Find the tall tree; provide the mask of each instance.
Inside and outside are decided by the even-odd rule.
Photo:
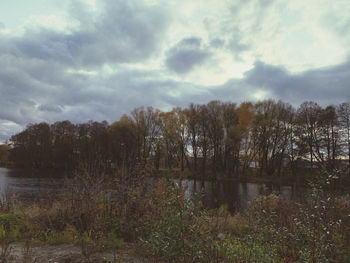
[[[212,172],[215,180],[217,171],[221,170],[222,166],[222,150],[224,134],[224,128],[223,130],[224,125],[223,120],[223,109],[221,101],[211,101],[206,105],[207,111],[207,128],[210,145],[210,156],[212,160]]]
[[[202,160],[201,171],[201,173],[202,179],[206,178],[207,161],[209,146],[209,142],[208,121],[209,117],[207,105],[202,105],[200,106],[199,119],[200,126],[199,133],[199,139],[198,143],[200,151],[200,156]]]
[[[9,158],[11,147],[7,142],[7,140],[4,144],[0,144],[0,165],[7,165]]]
[[[253,123],[253,140],[255,140],[256,149],[259,162],[260,176],[264,173],[270,173],[269,166],[269,157],[273,158],[273,147],[274,133],[276,117],[276,111],[275,102],[272,100],[266,100],[255,104],[255,115]]]
[[[321,147],[322,156],[327,155],[323,159],[325,166],[328,170],[333,170],[336,166],[336,160],[340,153],[339,134],[339,128],[338,117],[336,112],[336,108],[333,106],[328,106],[320,112],[321,139],[321,143],[320,147]]]
[[[136,128],[134,121],[127,115],[123,115],[119,121],[112,123],[108,129],[110,152],[110,158],[116,167],[122,170],[122,172],[130,172],[136,163],[135,160],[137,156]]]
[[[176,113],[173,109],[173,111],[162,113],[160,114],[162,122],[162,131],[163,141],[165,145],[165,149],[166,161],[167,168],[171,169],[174,166],[178,165],[179,155],[179,148],[180,140],[179,135],[177,131],[178,127],[178,120],[176,114]]]
[[[254,105],[250,102],[242,102],[237,110],[238,124],[238,130],[241,138],[239,147],[240,149],[239,155],[241,168],[240,173],[243,176],[245,176],[249,165],[255,158],[255,152],[256,154],[254,142],[255,142],[252,138],[252,128],[255,111]]]
[[[240,146],[241,136],[238,124],[238,116],[236,106],[236,104],[232,103],[225,103],[221,106],[223,106],[223,119],[224,139],[223,144],[224,142],[224,146],[223,167],[230,177],[234,174],[238,174],[239,167],[240,163],[239,162]]]
[[[347,154],[348,162],[348,168],[347,166],[349,178],[350,176],[350,102],[346,102],[339,105],[337,110],[338,114],[341,131],[342,137],[343,138],[344,152],[343,150],[345,157]]]
[[[76,137],[77,133],[76,126],[69,121],[67,119],[66,121],[56,122],[50,126],[53,146],[52,144],[53,164],[54,168],[59,169],[63,169],[67,171],[72,171],[77,164],[78,152],[76,142]]]
[[[52,139],[51,138],[50,128],[48,124],[43,122],[38,124],[29,124],[25,130],[18,134],[11,137],[12,142],[14,147],[12,151],[11,157],[15,164],[22,167],[29,169],[38,169],[47,168],[51,167],[51,156],[52,152],[51,143]]]
[[[299,156],[303,156],[309,159],[310,163],[310,168],[314,168],[314,159],[321,156],[321,154],[317,154],[317,152],[321,153],[319,147],[319,136],[318,132],[319,130],[320,120],[319,116],[322,109],[318,104],[314,102],[309,101],[301,104],[298,109],[296,122],[297,126],[296,134],[298,138],[297,140],[298,152]]]
[[[200,118],[200,113],[201,109],[200,105],[190,104],[189,108],[184,111],[186,118],[187,132],[189,137],[190,145],[190,149],[192,153],[193,157],[194,172],[197,176],[198,170],[198,163],[199,141],[200,129],[201,125]]]
[[[146,111],[143,107],[132,110],[132,116],[134,120],[136,127],[137,135],[138,155],[138,159],[145,164],[148,158],[155,154],[157,147],[157,141],[161,134],[161,124],[160,111],[151,107],[147,107]]]

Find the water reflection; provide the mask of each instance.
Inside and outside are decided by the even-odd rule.
[[[289,199],[294,198],[295,194],[295,189],[290,186],[281,186],[270,184],[237,182],[233,181],[218,182],[191,180],[173,180],[184,189],[185,198],[192,198],[195,194],[199,195],[205,207],[210,208],[216,208],[222,205],[226,205],[231,212],[236,211],[241,211],[247,208],[249,202],[255,199],[259,196],[274,193],[278,194],[284,198]],[[23,177],[23,172],[19,170],[0,168],[0,198],[4,199],[4,195],[8,189],[18,196],[21,201],[36,201],[41,199],[54,198],[63,190],[64,181],[61,179]],[[152,179],[147,187],[152,189],[155,185],[156,179]]]
[[[185,180],[180,181],[176,179],[176,183],[180,184],[184,191],[185,198],[190,198],[197,194],[201,195],[201,199],[204,205],[209,208],[216,208],[222,205],[226,205],[230,211],[241,211],[247,208],[250,201],[252,201],[261,195],[268,195],[274,193],[286,199],[291,199],[295,194],[295,189],[291,186],[280,186],[271,184],[238,182],[234,181],[225,181],[217,182],[207,181]]]
[[[0,168],[0,200],[4,200],[8,195],[15,196],[22,201],[32,201],[34,202],[41,199],[54,198],[62,191],[63,181],[62,179],[57,179],[37,177],[24,177],[24,172],[20,170],[12,169]]]

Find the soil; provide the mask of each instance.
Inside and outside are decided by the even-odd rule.
[[[0,262],[12,263],[16,262],[35,263],[72,263],[93,262],[100,263],[98,262],[134,263],[149,263],[150,261],[138,255],[132,247],[127,245],[122,249],[117,250],[115,254],[113,251],[108,251],[86,256],[82,255],[80,246],[67,244],[69,245],[43,246],[33,246],[29,247],[22,243],[16,243],[11,245],[9,253],[4,261],[0,258]]]

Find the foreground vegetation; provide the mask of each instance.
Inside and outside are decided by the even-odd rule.
[[[142,258],[151,258],[153,262],[350,262],[350,196],[336,198],[329,195],[324,189],[336,179],[336,175],[322,174],[311,186],[309,199],[303,203],[284,200],[275,195],[260,198],[251,203],[246,213],[230,215],[224,207],[214,210],[207,210],[201,206],[200,196],[185,200],[182,189],[168,179],[160,180],[153,191],[147,191],[146,185],[152,172],[152,167],[136,170],[131,175],[121,171],[112,181],[85,168],[76,173],[75,179],[67,185],[67,192],[58,200],[47,200],[29,206],[17,202],[9,197],[2,202],[0,216],[0,262],[7,262],[11,255],[11,244],[18,242],[33,245],[72,243],[79,245],[83,259],[79,262],[98,262],[94,254],[101,251],[110,250],[118,254],[118,249],[131,242]],[[27,262],[35,262],[33,258],[27,257]],[[116,255],[114,262],[119,262]],[[100,259],[100,263],[107,260]]]

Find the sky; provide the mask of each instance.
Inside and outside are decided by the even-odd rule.
[[[269,99],[282,100],[296,106],[305,101],[312,100],[322,105],[337,104],[350,100],[350,0],[229,0],[43,0],[1,0],[0,7],[0,142],[8,139],[31,123],[45,122],[52,123],[63,120],[79,123],[91,120],[113,122],[136,107],[151,106],[166,111],[176,107],[185,107],[192,103],[207,103],[212,100],[236,103]]]

